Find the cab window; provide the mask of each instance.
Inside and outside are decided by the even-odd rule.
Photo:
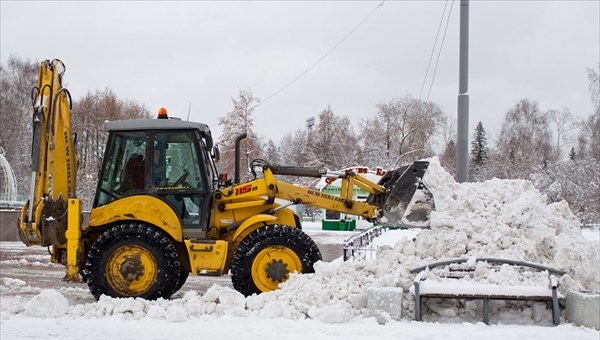
[[[146,185],[147,167],[146,162],[147,156],[146,152],[147,146],[145,133],[141,132],[117,132],[112,134],[108,144],[109,146],[104,162],[98,187],[99,189],[96,198],[95,206],[101,206],[109,203],[116,199],[121,197],[144,192]]]

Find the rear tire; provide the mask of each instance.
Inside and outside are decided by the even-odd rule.
[[[314,273],[314,263],[322,259],[319,249],[312,239],[298,228],[282,225],[263,227],[256,230],[243,239],[234,254],[231,266],[232,282],[235,289],[247,296],[277,289],[279,284],[289,279],[289,274],[294,272],[303,273]]]
[[[115,226],[99,237],[90,250],[87,257],[84,271],[90,291],[97,300],[103,294],[115,297],[139,297],[151,300],[161,297],[168,298],[179,289],[180,273],[181,268],[177,251],[169,237],[161,231],[140,223],[129,223]]]

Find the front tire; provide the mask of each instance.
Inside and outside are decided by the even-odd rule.
[[[141,223],[129,223],[116,226],[102,234],[93,245],[87,256],[85,267],[85,275],[90,291],[97,300],[103,294],[115,297],[139,297],[151,300],[161,297],[168,298],[178,290],[180,278],[180,265],[177,250],[168,236],[164,233]]]
[[[231,266],[232,280],[234,288],[246,296],[278,289],[278,284],[284,282],[289,278],[289,274],[294,272],[303,273],[314,273],[314,263],[322,259],[319,249],[312,239],[299,229],[283,225],[263,227],[256,230],[243,239],[234,254]]]

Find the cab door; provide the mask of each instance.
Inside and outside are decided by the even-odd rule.
[[[184,238],[205,237],[210,204],[210,191],[207,176],[207,172],[203,165],[202,156],[196,132],[192,130],[182,131],[176,130],[154,131],[151,137],[152,141],[150,153],[151,171],[151,193],[168,203],[180,218],[183,229]]]

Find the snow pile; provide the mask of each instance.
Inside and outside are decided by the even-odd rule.
[[[567,290],[600,289],[599,258],[598,246],[588,243],[581,233],[579,221],[572,213],[565,202],[549,204],[530,182],[521,180],[493,180],[482,183],[457,183],[441,166],[437,158],[432,158],[424,180],[436,201],[436,211],[431,214],[431,229],[421,231],[415,239],[403,239],[393,247],[382,247],[378,250],[377,259],[363,263],[321,263],[315,267],[316,273],[311,275],[294,276],[284,283],[281,290],[261,295],[257,299],[284,301],[299,312],[312,317],[307,311],[345,303],[351,307],[354,315],[368,315],[366,308],[366,288],[370,286],[387,287],[401,287],[407,293],[412,288],[415,275],[408,272],[412,268],[441,260],[456,258],[493,257],[538,263],[561,269],[567,272],[560,280],[559,290],[564,294]],[[548,286],[548,273],[525,272],[520,274],[511,266],[502,266],[499,271],[490,269],[486,263],[480,263],[476,267],[474,280],[480,283],[527,286]],[[415,301],[405,292],[403,304],[403,316],[412,315]]]
[[[414,255],[423,259],[422,264],[435,260],[459,257],[492,257],[513,259],[544,264],[564,270],[568,273],[561,280],[559,288],[564,291],[571,289],[600,289],[599,258],[598,247],[588,243],[581,233],[579,221],[569,208],[566,202],[548,204],[545,197],[537,191],[529,181],[519,180],[501,180],[495,179],[482,183],[468,183],[458,184],[441,167],[437,159],[432,159],[430,167],[424,179],[434,196],[436,203],[436,211],[431,214],[431,230],[423,230],[416,239]]]
[[[67,299],[62,294],[55,290],[49,289],[43,289],[41,293],[29,301],[25,306],[25,314],[29,316],[38,317],[47,317],[54,318],[63,316],[69,311],[69,304]]]
[[[148,301],[143,299],[131,298],[118,299],[105,296],[101,296],[98,302],[76,305],[70,308],[68,315],[73,317],[94,318],[112,317],[124,320],[148,318],[173,322],[182,322],[192,318],[198,318],[204,315],[248,317],[254,317],[262,319],[269,319],[282,318],[295,320],[308,318],[320,320],[326,323],[340,323],[347,322],[355,316],[355,306],[338,298],[334,301],[328,300],[326,294],[316,298],[320,301],[306,301],[302,302],[290,295],[290,291],[285,292],[279,291],[258,295],[254,295],[247,298],[232,288],[213,285],[203,296],[195,292],[187,292],[181,299]],[[362,308],[366,307],[366,295],[363,300],[357,307]]]

